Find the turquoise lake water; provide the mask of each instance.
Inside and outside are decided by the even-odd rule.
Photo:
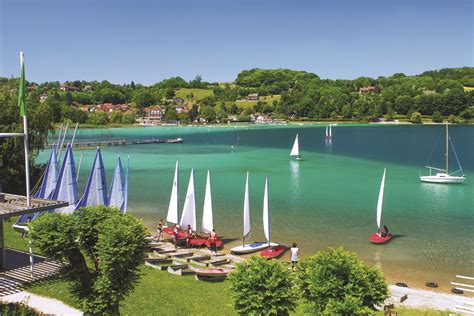
[[[258,127],[249,125],[241,127],[168,127],[88,130],[79,130],[75,141],[118,139],[183,138],[184,144],[133,145],[102,148],[109,183],[118,153],[123,158],[130,154],[129,211],[143,219],[149,228],[154,228],[160,218],[166,218],[176,159],[180,162],[180,185],[181,207],[184,201],[191,168],[195,170],[196,200],[199,227],[201,220],[206,171],[210,169],[214,214],[214,223],[217,230],[227,241],[226,248],[240,243],[244,189],[246,171],[250,171],[250,207],[252,227],[251,240],[263,240],[262,217],[263,192],[265,176],[269,177],[272,241],[289,244],[296,240],[305,256],[329,246],[342,246],[356,253],[368,263],[379,265],[390,281],[402,281],[421,288],[428,279],[438,282],[445,290],[456,274],[474,275],[474,126],[450,126],[450,135],[467,177],[464,185],[440,185],[419,183],[418,174],[426,164],[444,167],[443,147],[444,127],[435,125],[423,126],[337,126],[333,128],[333,141],[324,140],[324,126],[304,126]],[[371,245],[366,238],[376,230],[375,214],[379,187],[384,167],[387,171],[382,221],[395,236],[390,243],[383,245]],[[92,164],[94,150],[75,150],[76,166],[81,152],[84,156],[79,177],[79,192],[81,192]],[[299,133],[302,161],[290,161],[289,155],[296,133]],[[451,169],[457,168],[451,151]],[[40,160],[45,161],[49,153],[45,152],[40,155]]]

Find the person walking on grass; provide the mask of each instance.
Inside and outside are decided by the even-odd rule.
[[[298,262],[299,250],[299,249],[296,242],[294,242],[291,249],[291,266],[293,273],[296,269],[296,266]]]

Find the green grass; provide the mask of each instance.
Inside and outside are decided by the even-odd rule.
[[[161,271],[145,266],[141,270],[141,278],[135,289],[122,303],[120,308],[123,315],[155,315],[158,313],[161,315],[236,315],[232,303],[229,291],[230,282],[214,283],[203,282],[195,280],[193,276],[178,276],[172,275],[165,271]],[[62,301],[69,305],[79,309],[80,307],[79,302],[73,297],[69,291],[67,282],[58,278],[30,286],[27,291],[43,296],[53,297]]]
[[[214,94],[212,90],[208,89],[199,89],[181,88],[175,92],[176,97],[181,98],[186,100],[190,100],[191,98],[189,97],[191,93],[194,95],[194,100],[200,100],[208,96],[210,96]]]
[[[16,222],[17,218],[18,217],[13,217],[15,218],[12,218],[8,221],[4,221],[3,225],[4,225],[5,246],[7,247],[24,251],[28,251],[28,239],[26,238],[21,237],[20,233],[13,230],[12,225]]]
[[[257,102],[258,101],[244,101],[240,102],[228,101],[226,102],[226,106],[230,106],[235,103],[238,107],[246,109],[246,108],[250,108],[254,106]],[[273,96],[261,96],[259,100],[267,103],[272,106],[272,102],[275,100],[279,101],[281,99],[281,95],[275,95]]]

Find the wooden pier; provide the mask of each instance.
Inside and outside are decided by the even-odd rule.
[[[124,139],[112,140],[96,141],[76,142],[73,144],[73,148],[84,148],[99,147],[118,146],[127,145],[150,144],[172,144],[183,143],[183,139],[179,138],[171,139],[163,139],[151,138],[153,139],[135,140],[130,140]],[[67,144],[63,144],[63,148],[67,148]]]

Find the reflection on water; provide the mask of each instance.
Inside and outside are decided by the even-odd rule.
[[[459,185],[440,184],[420,182],[420,193],[424,200],[424,205],[434,205],[438,209],[446,209],[448,205],[447,206],[448,199],[448,195],[450,187],[454,188]]]
[[[291,160],[290,162],[291,182],[291,186],[292,192],[295,196],[299,197],[300,195],[300,168],[299,161],[295,161]]]
[[[327,152],[331,153],[332,151],[332,139],[325,139],[325,146],[326,152]]]
[[[380,252],[378,251],[376,251],[374,255],[374,260],[376,264],[376,266],[380,269],[382,269],[382,263],[380,257]]]

